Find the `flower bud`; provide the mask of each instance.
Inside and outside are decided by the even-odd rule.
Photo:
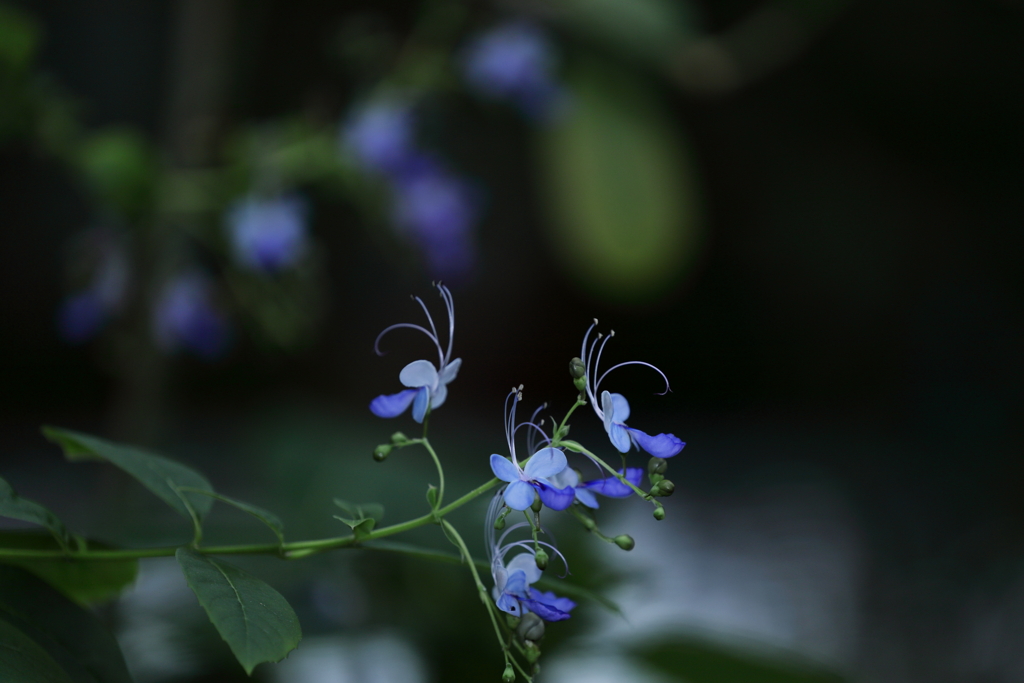
[[[546,569],[548,563],[549,557],[547,553],[543,549],[539,549],[535,554],[535,559],[536,565],[538,569],[542,570]]]
[[[666,459],[656,457],[652,457],[648,462],[647,469],[649,474],[656,474],[663,475],[667,470],[668,463]]]
[[[579,392],[585,392],[587,385],[587,381],[585,377],[580,378],[573,380],[574,385]]]
[[[503,683],[513,683],[515,680],[515,673],[511,665],[507,665],[502,675],[502,679]]]
[[[536,513],[540,513],[543,506],[543,503],[538,495],[535,494],[535,497],[531,505],[531,509]]]
[[[653,515],[655,519],[660,521],[664,519],[666,514],[663,506],[660,505],[654,509]]]
[[[521,620],[520,618],[507,613],[505,613],[506,624],[510,630],[514,630],[517,628]]]
[[[534,664],[539,658],[541,654],[540,648],[538,647],[536,643],[531,640],[527,640],[524,649],[524,653],[525,657],[529,663]]]
[[[665,479],[659,483],[654,487],[658,489],[658,493],[654,495],[665,496],[671,496],[674,491],[675,487],[673,482],[667,479]]]
[[[543,638],[545,631],[545,625],[543,620],[536,614],[532,612],[527,612],[522,618],[515,632],[518,639],[522,642],[527,640],[535,642],[539,641]]]
[[[494,522],[493,526],[495,530],[500,530],[504,529],[505,525],[505,516],[499,516]]]
[[[631,536],[624,534],[617,536],[613,539],[616,545],[622,549],[627,551],[632,550],[635,546],[635,541]]]
[[[433,508],[435,508],[437,504],[437,499],[438,491],[437,487],[432,485],[428,485],[428,489],[426,495],[427,500],[429,505]]]
[[[381,444],[376,447],[373,452],[373,457],[375,461],[379,462],[383,462],[387,458],[393,447],[387,444]]]
[[[569,367],[570,374],[574,380],[584,379],[586,375],[586,368],[584,362],[578,356],[571,359]]]
[[[408,438],[400,430],[391,435],[390,440],[393,445],[403,445],[408,442]]]

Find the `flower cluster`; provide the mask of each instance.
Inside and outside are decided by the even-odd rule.
[[[485,539],[492,579],[492,609],[508,615],[508,638],[517,638],[528,663],[535,664],[540,652],[537,642],[544,635],[544,623],[566,620],[577,603],[570,599],[537,588],[552,555],[557,556],[568,573],[567,559],[551,540],[540,519],[544,508],[557,512],[568,512],[598,537],[625,550],[633,549],[634,541],[629,535],[605,536],[597,526],[593,511],[599,508],[598,497],[625,498],[636,495],[653,504],[655,519],[665,518],[664,507],[656,498],[671,495],[675,486],[664,477],[668,458],[678,454],[686,444],[668,432],[653,436],[626,425],[630,407],[624,396],[601,390],[601,384],[611,371],[630,364],[653,368],[665,381],[665,392],[670,388],[663,372],[643,361],[622,362],[601,373],[598,367],[606,344],[613,335],[595,334],[596,320],[585,333],[580,357],[572,360],[569,367],[579,396],[561,423],[553,422],[550,434],[545,428],[545,419],[539,417],[548,404],[540,405],[526,421],[517,421],[517,409],[523,397],[521,385],[505,396],[504,429],[508,455],[490,454],[489,465],[500,486],[490,503],[485,521]],[[448,314],[447,344],[443,347],[433,318],[421,299],[414,297],[426,315],[427,326],[410,323],[393,324],[380,333],[374,347],[379,354],[380,337],[397,328],[411,328],[428,336],[437,348],[438,365],[425,359],[407,364],[398,378],[408,388],[395,394],[377,396],[369,407],[379,417],[396,417],[412,406],[412,418],[420,423],[446,400],[447,386],[455,377],[462,361],[451,359],[454,324],[454,307],[450,290],[437,283]],[[615,450],[627,454],[631,445],[652,455],[646,470],[652,487],[647,492],[640,489],[644,469],[637,467],[611,468],[596,454],[574,441],[567,440],[569,418],[578,407],[591,403]],[[441,472],[440,462],[425,438],[409,439],[399,432],[392,437],[392,443],[378,446],[373,456],[380,461],[393,449],[417,443],[426,445]],[[586,481],[568,464],[567,453],[578,453],[609,475]],[[526,673],[511,654],[495,619],[507,661],[503,680],[514,680],[514,666]],[[443,475],[440,490],[427,494],[436,515],[442,515]],[[468,561],[472,558],[446,520],[446,531]],[[520,459],[516,448],[524,431],[528,457]]]
[[[411,104],[397,97],[379,97],[356,108],[342,129],[341,142],[342,151],[364,170],[384,178],[390,187],[392,220],[397,231],[421,250],[431,271],[443,277],[459,277],[471,267],[474,257],[472,229],[478,218],[479,204],[469,183],[449,171],[437,157],[420,149],[415,143],[415,117]]]
[[[294,267],[305,254],[308,248],[307,223],[307,204],[297,196],[262,198],[251,196],[237,202],[230,207],[225,217],[225,224],[234,260],[241,267],[262,274],[272,274]]]

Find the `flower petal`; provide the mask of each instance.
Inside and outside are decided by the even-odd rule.
[[[669,433],[664,433],[652,436],[633,428],[625,427],[641,448],[651,455],[656,457],[665,458],[671,457],[677,454],[684,448],[686,444],[674,435]]]
[[[431,410],[435,409],[441,406],[446,400],[448,391],[445,385],[439,383],[436,389],[431,392]]]
[[[502,593],[496,601],[496,604],[499,609],[514,616],[521,616],[522,611],[519,601],[514,597],[506,593]]]
[[[525,582],[528,585],[536,582],[541,578],[542,572],[537,566],[535,557],[532,552],[524,552],[515,556],[508,564],[506,568],[510,576],[516,571],[520,571],[524,574]],[[525,587],[517,591],[509,591],[512,592],[519,592],[525,594]]]
[[[531,506],[536,496],[533,486],[525,482],[517,480],[509,484],[504,493],[504,499],[507,506],[515,510],[520,511],[525,510]]]
[[[554,592],[542,592],[533,588],[529,588],[530,598],[538,602],[544,603],[561,611],[567,613],[578,605],[571,599],[557,596]]]
[[[527,596],[528,584],[526,573],[521,569],[511,569],[512,563],[509,566],[508,577],[503,592],[511,595],[522,596]]]
[[[568,619],[571,615],[537,600],[520,598],[519,602],[530,611],[535,613],[545,621],[554,622]]]
[[[499,479],[506,482],[516,482],[520,480],[518,468],[508,459],[498,454],[492,454],[490,457],[490,465],[495,476]]]
[[[560,472],[546,477],[549,483],[553,485],[557,488],[561,488],[570,487],[575,488],[579,483],[579,477],[577,473],[574,469],[567,466]]]
[[[438,379],[438,374],[434,365],[430,362],[426,360],[418,360],[410,363],[404,367],[400,373],[399,379],[404,386],[415,388],[426,386],[432,388],[436,386]]]
[[[430,388],[423,386],[415,390],[416,394],[413,402],[412,415],[414,420],[418,423],[422,423],[426,414],[430,395]]]
[[[575,489],[571,487],[556,488],[542,481],[536,481],[534,486],[543,504],[553,510],[559,511],[569,508],[575,498]]]
[[[406,410],[412,402],[418,390],[413,389],[408,389],[391,395],[381,395],[373,399],[369,407],[372,413],[378,417],[387,418],[392,418],[398,416]]]
[[[620,453],[628,453],[631,443],[627,429],[624,425],[617,423],[612,423],[608,432],[611,442]]]
[[[440,385],[444,385],[449,383],[455,379],[463,361],[459,358],[452,361],[445,366],[440,373],[439,378]]]
[[[593,509],[599,509],[599,504],[597,498],[590,490],[583,488],[576,488],[575,493],[576,499],[582,504]]]
[[[530,458],[524,468],[524,472],[527,479],[534,480],[540,478],[544,478],[555,475],[565,469],[567,462],[564,453],[555,448],[547,447],[539,450]]]
[[[604,427],[607,433],[611,434],[612,420],[614,413],[614,403],[610,392],[604,390],[601,395],[601,407],[603,415]]]
[[[622,498],[629,497],[634,491],[615,477],[608,477],[601,479],[595,480],[584,483],[581,488],[610,497],[617,498]],[[638,486],[642,478],[643,470],[640,468],[626,468],[625,473],[626,479],[635,486]]]
[[[613,418],[615,422],[624,423],[629,419],[630,413],[630,407],[627,400],[623,395],[616,393],[610,393],[613,409]]]

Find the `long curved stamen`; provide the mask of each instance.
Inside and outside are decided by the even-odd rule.
[[[588,354],[586,370],[587,382],[587,394],[599,415],[603,415],[596,399],[596,386],[595,379],[597,371],[597,363],[591,363],[594,359],[594,350],[603,335],[599,332],[592,343]]]
[[[661,370],[649,363],[641,361],[629,361],[620,363],[605,371],[598,380],[598,385],[602,381],[607,374],[616,369],[628,365],[640,365],[648,367],[656,371],[662,378],[665,382],[666,390],[662,392],[654,392],[659,395],[664,395],[671,391],[667,377]]]
[[[502,545],[510,533],[520,528],[529,527],[531,526],[528,522],[518,522],[507,527],[500,537],[499,537],[495,546],[495,548],[503,557],[503,550],[501,549],[508,547]]]
[[[489,560],[493,560],[494,552],[497,548],[495,541],[495,530],[494,525],[502,508],[504,507],[503,495],[506,487],[502,486],[492,498],[487,512],[485,526],[485,547],[487,554]]]
[[[422,326],[410,323],[397,323],[386,328],[380,332],[375,341],[374,346],[374,352],[383,357],[384,353],[379,348],[379,342],[384,335],[393,330],[400,328],[407,328],[416,330],[422,332],[432,340],[437,347],[440,355],[441,350],[439,342],[435,334],[433,334],[428,330]]]
[[[435,324],[425,304],[420,297],[416,296],[411,297],[420,305],[426,316],[432,332],[439,355],[439,369],[442,369],[446,363],[444,352],[440,345],[439,338]],[[449,346],[451,340],[449,338]]]
[[[543,442],[550,443],[551,440],[540,426],[532,422],[523,422],[513,428],[513,437],[514,439],[514,434],[519,428],[528,427],[532,427],[534,431],[531,431],[528,436],[528,450],[531,455],[537,452],[535,441],[536,434],[539,433],[543,438]]]
[[[443,359],[443,366],[449,363],[451,354],[454,329],[454,305],[452,296],[450,290],[439,281],[436,286],[439,290],[444,301],[447,310],[449,321],[449,336],[447,350]]]
[[[531,540],[524,540],[513,542],[502,548],[502,562],[504,562],[504,555],[510,550],[515,547],[521,547],[526,549],[532,554],[532,547],[534,542]],[[563,578],[569,573],[566,557],[552,544],[544,541],[537,541],[537,544],[544,546],[552,550],[562,561],[565,568],[565,573],[560,577]]]
[[[585,334],[582,344],[580,357],[586,367],[587,365],[587,356],[588,358],[587,342],[590,335],[599,322],[594,318],[592,323]]]
[[[597,375],[600,362],[603,351],[608,342],[615,336],[614,330],[611,330],[602,343],[598,351],[596,361],[595,359],[594,368],[595,380],[593,384],[593,391],[596,396],[598,393],[600,380]]]

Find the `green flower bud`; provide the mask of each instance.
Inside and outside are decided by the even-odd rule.
[[[381,444],[376,447],[373,452],[373,456],[374,460],[378,462],[382,462],[386,459],[393,448],[391,445],[385,444]]]
[[[543,638],[545,631],[545,625],[543,620],[536,614],[532,612],[527,612],[522,618],[515,631],[517,637],[521,642],[530,641],[535,642],[539,641]]]
[[[531,509],[536,513],[540,513],[543,506],[543,503],[538,495],[535,494],[534,502],[531,505]]]
[[[515,673],[511,665],[507,665],[502,675],[502,679],[503,683],[513,683],[516,678]]]
[[[437,487],[432,485],[428,485],[428,489],[426,495],[428,503],[432,508],[436,507],[437,503],[437,499],[438,491]]]
[[[656,485],[666,478],[660,474],[648,474],[648,478],[652,486]]]
[[[585,377],[580,378],[573,380],[574,385],[581,393],[586,391],[587,385],[587,381]]]
[[[402,432],[398,431],[391,435],[390,439],[393,445],[403,445],[408,442],[408,438]]]
[[[649,474],[656,474],[663,475],[667,470],[668,463],[666,459],[656,457],[652,457],[648,462],[647,469]]]
[[[664,519],[666,514],[663,506],[659,506],[654,509],[653,515],[655,519],[660,521]]]
[[[673,482],[665,478],[664,480],[658,483],[656,487],[660,493],[655,495],[665,496],[671,496],[674,491],[675,487]]]
[[[549,557],[547,553],[543,549],[539,549],[535,554],[535,559],[536,565],[538,569],[542,570],[546,569],[548,563]]]
[[[524,652],[526,658],[529,663],[534,664],[539,658],[541,654],[540,648],[532,640],[527,640],[525,645]]]
[[[496,530],[500,530],[504,529],[505,525],[505,520],[504,516],[499,516],[495,521],[493,525]]]
[[[574,380],[584,379],[586,375],[586,367],[582,360],[578,356],[571,359],[569,367],[570,374]]]
[[[505,613],[506,623],[509,629],[514,630],[517,628],[521,620],[520,618],[507,613]]]
[[[624,534],[617,536],[613,539],[616,545],[622,549],[627,551],[632,550],[635,546],[635,541],[631,536]]]

